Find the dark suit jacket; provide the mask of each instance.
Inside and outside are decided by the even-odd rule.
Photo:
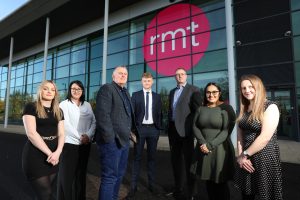
[[[199,94],[200,92],[199,88],[196,87],[187,83],[182,92],[177,102],[176,109],[176,116],[174,121],[176,129],[180,136],[183,136],[181,137],[192,135],[192,120],[190,116],[192,115],[193,104],[195,104],[192,100],[192,96],[194,96],[196,92],[197,93]],[[170,91],[169,98],[169,110],[168,114],[169,122],[172,121],[172,114],[173,110],[172,109],[174,97],[174,95],[176,88],[175,88]]]
[[[129,142],[130,132],[132,131],[136,132],[134,117],[132,106],[129,94],[126,90],[126,94],[131,105],[130,109],[126,109],[122,94],[117,84],[113,82],[114,83],[108,83],[102,86],[99,90],[97,95],[96,104],[96,111],[95,115],[96,117],[96,141],[98,144],[103,142],[107,143],[111,142],[115,140],[120,146],[124,146]]]
[[[138,129],[141,127],[145,113],[145,106],[144,93],[142,89],[141,91],[140,91],[133,93],[132,98],[132,103],[135,115],[136,125]],[[156,128],[158,129],[162,129],[162,104],[160,95],[152,91],[152,114],[154,123]]]

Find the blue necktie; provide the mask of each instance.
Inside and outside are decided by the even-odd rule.
[[[149,114],[149,92],[146,92],[146,109],[145,116],[145,120],[148,120]]]

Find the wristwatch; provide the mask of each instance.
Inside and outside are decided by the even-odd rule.
[[[246,150],[244,151],[243,151],[242,155],[243,153],[243,157],[244,155],[248,160],[250,157],[250,156]]]

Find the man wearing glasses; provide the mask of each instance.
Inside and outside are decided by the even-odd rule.
[[[175,199],[193,199],[192,195],[193,180],[190,173],[190,168],[192,160],[192,156],[194,151],[194,137],[192,131],[192,111],[196,109],[192,107],[194,105],[199,106],[201,101],[199,88],[196,87],[187,83],[187,75],[186,70],[182,68],[178,68],[176,71],[175,78],[178,86],[171,90],[169,96],[169,109],[168,116],[169,122],[168,133],[171,155],[171,161],[172,165],[175,184],[175,189],[173,195]],[[196,102],[192,102],[192,98],[196,100]],[[197,96],[200,98],[193,98]]]

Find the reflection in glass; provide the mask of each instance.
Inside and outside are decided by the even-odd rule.
[[[109,40],[120,37],[128,35],[129,24],[126,21],[125,23],[111,27],[108,28],[108,40]]]
[[[20,68],[18,68],[16,72],[16,77],[24,76],[24,67]]]
[[[65,78],[61,79],[56,79],[55,82],[56,85],[58,90],[63,91],[61,90],[66,91],[67,91],[69,82],[68,81],[69,78]]]
[[[40,63],[35,63],[34,66],[34,73],[38,72],[42,72],[43,70],[43,62],[38,62]]]
[[[70,53],[70,44],[65,45],[58,48],[60,49],[57,51],[57,56],[60,56],[65,54]]]
[[[299,24],[300,20],[300,11],[297,12],[293,13],[292,14],[292,25],[293,35],[300,35],[300,22]]]
[[[30,84],[31,85],[26,85],[26,93],[30,95],[32,94],[32,85]]]
[[[194,85],[200,88],[202,93],[207,83],[212,82],[214,82],[218,84],[222,89],[222,97],[226,100],[228,100],[229,96],[229,88],[228,79],[228,75],[227,71],[220,71],[218,72],[202,73],[193,75]]]
[[[91,47],[91,56],[90,54],[91,59],[96,58],[102,56],[103,52],[103,45],[102,43]]]
[[[215,10],[217,11],[207,13],[206,16],[208,19],[210,27],[210,30],[212,30],[225,27],[226,26],[225,21],[225,9],[221,9],[219,10]]]
[[[27,69],[27,74],[32,74],[33,72],[33,65],[29,65]]]
[[[128,63],[128,51],[120,53],[111,55],[110,54],[107,58],[107,69],[115,68],[117,66],[122,65],[126,65],[127,67]]]
[[[107,69],[106,79],[106,83],[111,83],[112,81],[112,74],[114,69],[109,69],[108,71]]]
[[[22,86],[24,83],[23,84],[24,78],[25,77],[18,77],[20,78],[16,78],[16,86]]]
[[[141,77],[144,72],[144,64],[140,64],[138,65],[134,65],[130,66],[128,70],[129,74],[128,77],[128,81],[141,80]],[[153,76],[155,75],[153,74],[152,74]]]
[[[208,11],[217,9],[222,8],[226,5],[224,5],[224,0],[216,0],[212,1],[208,0],[202,1],[204,0],[191,0],[191,4],[198,5],[199,5],[199,6],[202,10],[206,12]],[[218,2],[220,3],[217,3]]]
[[[128,37],[126,37],[128,36],[124,37],[108,41],[108,54],[110,54],[123,51],[128,50]]]
[[[37,73],[33,75],[33,83],[37,83],[42,82],[43,73],[41,72],[39,73]]]
[[[294,67],[295,71],[295,75],[296,79],[295,77],[296,82],[296,86],[300,89],[300,62],[296,62],[295,65],[295,69]],[[300,90],[298,90],[298,95],[297,93],[299,99],[300,97]],[[300,107],[300,104],[299,105]],[[299,113],[300,115],[300,112]]]
[[[205,73],[195,74],[193,75],[194,85],[195,85],[200,88],[204,88],[205,87],[207,83],[212,82],[217,82],[215,83],[220,84],[221,82],[225,82],[227,81],[224,81],[228,79],[227,75],[227,71],[218,71],[220,72],[215,72]]]
[[[89,77],[90,84],[90,86],[99,85],[100,85],[102,77],[102,73],[100,71],[96,72],[90,73],[90,79]]]
[[[81,62],[81,63],[72,64],[70,68],[70,76],[82,74],[86,73],[85,72],[85,62]]]
[[[52,59],[48,59],[47,62],[47,67],[46,68],[47,70],[52,69]]]
[[[16,75],[16,70],[12,69],[11,72],[11,78],[15,78],[16,77],[15,73]]]
[[[136,32],[143,31],[148,24],[153,19],[154,15],[156,15],[155,11],[154,13],[149,14],[145,16],[139,18],[131,21],[130,26],[130,33],[134,33]]]
[[[10,85],[10,87],[14,87],[15,85],[15,78],[11,78]]]
[[[300,61],[300,36],[296,37],[294,37],[294,46],[293,44],[294,48],[294,60],[296,61]]]
[[[82,49],[71,53],[71,63],[81,62],[82,61],[86,60],[86,49]]]
[[[142,63],[144,62],[143,49],[141,48],[136,49],[130,50],[130,63],[128,64],[132,65],[135,64]]]
[[[34,64],[38,63],[43,62],[43,55],[40,54],[39,56],[38,54],[34,60]]]
[[[7,81],[2,81],[1,84],[1,89],[6,89],[7,83]]]
[[[56,79],[69,76],[69,66],[64,66],[66,67],[56,68],[55,71],[55,77]]]
[[[300,1],[298,0],[291,0],[291,9],[294,10],[300,9]]]
[[[47,70],[46,73],[46,80],[52,80],[52,72],[51,74],[52,70]]]
[[[75,80],[78,80],[82,82],[84,86],[86,85],[85,82],[85,76],[83,75],[80,75],[76,76],[71,76],[69,82],[71,82]]]
[[[96,59],[90,60],[90,72],[98,71],[102,69],[102,58],[98,58]]]
[[[101,43],[103,42],[103,36],[99,37],[97,37],[90,40],[90,42],[91,46],[95,46],[93,45]]]
[[[197,63],[193,64],[194,65],[193,72],[195,73],[200,72],[204,72],[220,70],[226,69],[227,71],[227,50],[226,49],[222,50],[209,52],[205,52],[205,53],[201,60]]]
[[[224,29],[220,29],[222,30],[212,31],[210,35],[210,40],[209,45],[206,51],[209,51],[218,49],[225,48],[227,47],[226,40],[226,30]]]
[[[143,44],[143,42],[144,32],[140,32],[135,34],[130,35],[130,49],[137,48],[137,47],[141,47]]]
[[[79,41],[76,41],[73,45],[71,51],[75,51],[81,49],[86,48],[87,44],[86,43],[86,38]]]
[[[68,64],[69,64],[70,58],[70,54],[68,54],[61,56],[57,57],[56,67],[64,66]]]
[[[32,84],[33,79],[33,75],[28,75],[27,78],[27,84]]]
[[[127,84],[127,88],[129,92],[130,95],[133,95],[131,94],[142,89],[141,86],[141,81],[133,81],[135,82],[130,82]]]

